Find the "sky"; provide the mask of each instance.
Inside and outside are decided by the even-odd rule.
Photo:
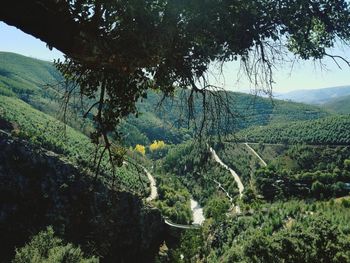
[[[301,89],[313,89],[340,86],[350,85],[350,68],[343,64],[341,64],[342,69],[339,69],[337,65],[329,59],[323,61],[325,67],[320,67],[319,64],[312,61],[300,61],[292,65],[288,64],[284,66],[278,66],[274,72],[274,81],[273,92],[280,93]],[[0,51],[12,52],[35,58],[49,61],[53,61],[54,59],[63,58],[63,54],[59,51],[55,49],[51,51],[47,48],[45,43],[13,27],[0,22]],[[223,75],[218,74],[214,66],[211,71],[214,73],[210,79],[214,84],[229,90],[238,91],[249,91],[251,87],[246,78],[240,73],[238,64],[232,62],[224,65],[223,70]],[[333,54],[341,55],[350,59],[350,47],[343,48],[337,47],[330,51]]]
[[[59,51],[55,49],[51,50],[47,48],[45,43],[34,37],[25,33],[18,29],[12,26],[8,26],[8,25],[0,21],[0,51],[4,51],[18,53],[30,57],[49,61],[53,61],[54,59],[63,58],[63,54]]]

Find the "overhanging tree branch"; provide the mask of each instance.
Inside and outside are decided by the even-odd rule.
[[[241,60],[248,76],[256,87],[266,85],[270,91],[273,81],[272,70],[278,60],[283,61],[285,55],[280,52],[281,47],[303,59],[321,59],[328,56],[327,49],[332,47],[338,39],[348,44],[350,40],[350,8],[347,0],[297,0],[287,1],[263,0],[247,1],[151,0],[147,1],[111,0],[3,0],[0,11],[0,20],[16,27],[44,41],[51,47],[57,48],[67,55],[67,60],[55,64],[65,77],[79,86],[81,95],[91,99],[97,96],[103,86],[107,96],[103,106],[94,117],[98,127],[103,128],[96,132],[99,140],[110,132],[129,114],[137,112],[136,103],[141,97],[147,97],[147,90],[159,90],[167,94],[172,94],[176,88],[189,90],[188,104],[190,109],[188,116],[194,118],[192,110],[196,110],[196,106],[193,102],[197,94],[205,94],[202,101],[205,114],[204,120],[214,119],[217,114],[229,109],[227,100],[218,98],[222,93],[197,87],[197,81],[205,76],[211,63]],[[216,107],[220,111],[213,111],[208,107]],[[212,124],[212,129],[218,129],[219,125]],[[333,55],[332,59],[342,59]],[[104,142],[109,146],[108,139]]]

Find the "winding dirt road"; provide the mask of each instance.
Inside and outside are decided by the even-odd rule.
[[[156,182],[154,178],[148,171],[145,167],[141,166],[146,174],[150,183],[151,192],[149,196],[146,199],[147,202],[149,202],[157,198],[158,194],[156,184]]]
[[[172,222],[168,219],[165,219],[165,223],[169,225],[170,226],[183,229],[195,229],[200,227],[204,221],[205,219],[203,212],[203,210],[200,206],[197,201],[196,201],[192,199],[190,200],[191,210],[193,214],[193,224],[191,225],[185,225],[177,224]],[[151,192],[149,196],[146,199],[147,202],[151,202],[151,201],[156,199],[158,195],[157,189],[156,182],[154,178],[150,172],[143,166],[139,165],[143,170],[147,176],[150,183]],[[122,162],[126,165],[127,165],[127,162]]]
[[[194,224],[192,225],[184,225],[171,222],[169,219],[166,219],[164,220],[165,224],[169,225],[169,226],[181,229],[198,229],[202,226]]]
[[[218,181],[214,179],[213,181],[218,185],[218,189],[219,187],[226,195],[231,203],[233,203],[233,199],[223,186]]]
[[[203,209],[199,204],[198,202],[192,199],[190,201],[191,210],[193,214],[193,223],[191,224],[198,225],[203,225],[201,224],[205,221],[204,212],[203,214]]]
[[[266,167],[267,165],[266,163],[258,154],[248,143],[244,143],[248,148],[260,161],[263,165],[264,166]]]
[[[146,201],[149,202],[156,199],[158,195],[157,189],[156,182],[154,178],[144,166],[140,165],[139,165],[143,170],[147,176],[148,179],[150,183],[150,187],[151,191],[150,195],[146,198]],[[123,165],[128,165],[128,162],[124,160],[123,163]]]
[[[229,167],[224,163],[222,161],[218,156],[215,151],[212,147],[209,147],[209,149],[215,161],[221,165],[223,167],[230,172],[234,179],[237,184],[239,191],[240,198],[242,198],[244,189],[244,187],[240,178],[236,172]]]

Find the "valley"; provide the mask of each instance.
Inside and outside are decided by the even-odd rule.
[[[314,262],[350,262],[350,211],[350,118],[348,114],[312,105],[269,99],[241,93],[227,92],[234,111],[239,113],[233,123],[223,129],[224,120],[219,120],[218,127],[222,132],[218,134],[211,130],[202,138],[196,137],[196,120],[186,122],[187,109],[180,109],[181,97],[189,94],[177,91],[159,107],[160,94],[149,90],[146,97],[138,102],[138,117],[132,115],[125,119],[114,133],[107,134],[111,141],[111,156],[92,135],[95,128],[92,113],[82,117],[91,104],[89,100],[83,101],[85,105],[82,110],[74,100],[62,105],[67,90],[60,84],[62,77],[50,63],[0,51],[0,212],[1,245],[0,262],[9,262],[37,235],[36,242],[42,242],[43,235],[55,235],[65,244],[78,247],[84,255],[101,262],[302,262],[305,257]],[[194,101],[197,114],[203,111],[199,99]]]

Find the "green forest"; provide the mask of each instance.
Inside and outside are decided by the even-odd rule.
[[[124,121],[118,130],[122,135],[122,141],[116,141],[117,149],[124,157],[124,164],[114,173],[107,154],[101,159],[100,174],[96,178],[96,155],[101,154],[102,149],[96,149],[89,136],[94,127],[91,117],[80,119],[75,103],[68,103],[65,112],[60,101],[65,92],[63,86],[58,84],[61,77],[51,64],[9,53],[1,53],[1,65],[0,126],[3,139],[11,137],[26,143],[38,153],[44,150],[53,152],[55,158],[82,171],[90,178],[110,187],[115,177],[118,185],[118,191],[126,191],[144,199],[151,194],[150,184],[143,167],[147,167],[156,180],[157,197],[148,204],[158,210],[163,218],[180,225],[191,226],[195,219],[190,204],[190,199],[196,199],[202,208],[205,221],[199,229],[180,231],[174,236],[173,231],[165,234],[158,254],[153,254],[153,262],[177,262],[184,256],[188,262],[298,262],[308,257],[308,262],[313,262],[321,253],[323,262],[349,262],[347,250],[350,244],[349,238],[348,215],[350,184],[350,153],[348,133],[349,118],[305,104],[266,99],[240,93],[228,93],[237,101],[241,111],[246,113],[233,128],[235,132],[221,138],[213,135],[207,139],[193,140],[195,130],[176,117],[181,113],[173,110],[176,104],[180,102],[179,94],[163,103],[162,110],[155,110],[161,97],[155,93],[148,93],[148,99],[139,102],[140,113],[138,117],[132,116]],[[97,262],[114,255],[110,249],[102,249],[114,239],[99,240],[93,245],[63,230],[58,222],[47,220],[48,225],[38,224],[32,231],[38,235],[20,234],[28,239],[20,241],[23,247],[3,257],[12,256],[14,262],[26,262],[35,257],[40,261],[59,262],[64,258],[69,258],[69,262]],[[214,148],[221,161],[237,173],[244,187],[241,196],[237,184],[230,172],[213,158],[210,147]],[[112,195],[95,186],[95,191],[104,199]],[[248,143],[267,164],[266,167],[243,142]],[[106,209],[103,220],[113,220],[114,212]],[[90,200],[84,209],[97,205]],[[69,184],[63,183],[61,187],[71,188]],[[64,225],[68,227],[74,222],[68,221]],[[119,222],[112,225],[117,228],[121,227]],[[69,192],[63,192],[62,199]]]
[[[64,58],[50,62],[0,50],[0,263],[154,263],[303,263],[350,263],[350,126],[349,95],[340,96],[347,86],[327,88],[319,105],[278,99],[274,96],[275,74],[283,65],[306,59],[322,63],[327,58],[339,68],[350,65],[348,59],[328,52],[340,43],[350,43],[350,4],[345,0],[302,1],[196,1],[151,0],[147,1],[42,1],[15,1],[5,0],[0,11],[0,25],[11,25],[43,41],[49,49],[62,52]],[[221,83],[226,62],[237,63],[240,67],[234,87],[239,87],[240,74],[249,82],[243,90],[251,88],[253,92],[239,92],[211,83],[212,78]]]
[[[261,127],[254,127],[240,132],[236,135],[238,140],[242,141],[270,143],[291,144],[305,143],[315,145],[348,145],[350,142],[349,131],[350,118],[348,114],[343,116],[335,116],[318,119],[310,121],[306,121],[283,123],[273,124]]]

